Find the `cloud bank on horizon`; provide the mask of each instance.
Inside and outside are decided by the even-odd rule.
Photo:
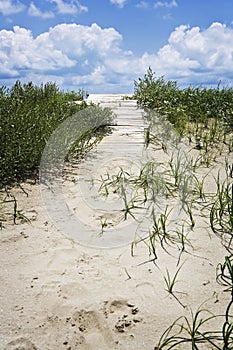
[[[215,85],[221,80],[223,84],[231,85],[233,80],[232,68],[233,64],[233,28],[223,23],[213,21],[208,27],[204,28],[182,24],[174,28],[167,40],[166,44],[153,53],[145,51],[141,56],[131,50],[123,49],[124,35],[113,27],[103,27],[95,23],[89,25],[73,23],[58,23],[37,35],[31,30],[19,25],[13,25],[12,29],[0,29],[0,77],[1,85],[11,86],[17,80],[24,82],[32,81],[38,84],[49,81],[54,81],[63,88],[74,90],[78,88],[83,88],[89,92],[132,92],[134,80],[144,75],[150,66],[157,76],[165,75],[167,79],[177,80],[183,86],[193,84]],[[78,1],[48,0],[53,9],[42,10],[32,1],[27,8],[23,2],[14,2],[10,0],[0,1],[0,11],[5,17],[27,11],[27,16],[38,17],[45,20],[53,18],[56,13],[71,14],[87,13],[90,9]],[[154,8],[166,8],[170,10],[178,6],[177,1],[158,1],[153,3]],[[127,4],[128,0],[110,0],[111,6],[116,7],[122,11]],[[137,1],[134,8],[146,8],[150,5],[145,1]]]

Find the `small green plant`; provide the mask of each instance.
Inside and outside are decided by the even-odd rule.
[[[108,220],[106,219],[100,218],[100,222],[101,230],[100,235],[102,236],[104,234],[104,230],[109,226],[108,224]]]
[[[3,228],[3,223],[7,221],[12,220],[15,225],[19,219],[21,219],[27,222],[31,222],[30,221],[23,213],[18,207],[18,203],[16,198],[15,197],[11,192],[11,191],[6,188],[4,189],[0,189],[0,227]]]
[[[211,208],[210,213],[210,223],[212,231],[219,236],[222,240],[222,242],[228,251],[232,252],[233,227],[233,183],[229,183],[225,180],[226,181],[221,182],[219,174],[216,180],[217,188],[216,199]]]
[[[167,227],[167,223],[169,212],[168,214],[168,209],[166,208],[165,212],[160,214],[158,218],[157,218],[155,213],[154,210],[152,211],[153,225],[149,232],[145,237],[141,237],[133,242],[131,248],[131,252],[133,256],[133,253],[134,247],[138,244],[142,242],[148,247],[149,252],[149,256],[153,256],[152,260],[149,260],[154,262],[157,258],[157,244],[159,243],[166,252],[166,245],[170,242],[174,243],[173,237],[172,236]]]
[[[179,251],[180,251],[177,263],[177,265],[178,267],[183,253],[188,253],[188,252],[186,248],[188,246],[192,248],[192,245],[189,239],[188,240],[188,235],[189,231],[187,231],[184,222],[181,227],[182,228],[177,228],[175,231],[177,238],[177,243]],[[186,231],[188,232],[185,232]]]
[[[202,345],[204,344],[212,349],[223,350],[229,350],[233,349],[233,315],[230,313],[233,305],[233,255],[225,256],[225,260],[223,264],[219,264],[217,268],[217,282],[228,289],[226,290],[231,292],[231,298],[226,308],[225,315],[217,316],[211,313],[209,310],[200,308],[194,313],[191,310],[191,319],[185,316],[182,316],[175,320],[165,331],[162,335],[157,346],[156,345],[155,350],[165,350],[178,349],[183,345],[182,349],[187,349],[187,345],[190,344],[190,349],[194,350],[203,349]],[[224,318],[222,328],[222,330],[209,330],[211,326],[209,326],[211,320],[215,319],[218,317]],[[174,283],[176,280],[176,273],[173,280],[167,272],[166,283],[168,287],[168,291],[173,292]]]
[[[219,343],[222,339],[221,332],[215,331],[211,331],[205,330],[208,326],[208,325],[216,316],[212,314],[209,310],[200,308],[194,313],[191,309],[191,317],[189,318],[186,316],[182,316],[175,320],[172,325],[168,327],[162,335],[157,346],[153,350],[160,350],[164,349],[168,350],[175,349],[189,349],[194,350],[203,349],[202,344],[210,345],[212,349],[222,350],[222,347],[220,347]]]
[[[204,186],[205,179],[208,174],[205,176],[204,176],[200,181],[194,173],[193,178],[193,193],[195,196],[196,194],[198,198],[204,202],[206,201],[206,195],[205,191]]]
[[[151,140],[150,135],[150,127],[149,127],[145,129],[144,135],[144,139],[145,147],[147,148],[149,145]]]
[[[229,178],[233,178],[233,163],[229,163],[229,160],[226,156],[225,161],[225,171],[228,179]]]
[[[145,262],[153,262],[156,266],[156,261],[158,257],[157,254],[157,243],[158,241],[156,235],[150,231],[149,230],[149,235],[146,237],[141,237],[136,240],[133,241],[131,245],[131,255],[134,256],[134,249],[136,245],[142,242],[148,247],[150,258],[152,255],[152,258],[148,259],[150,260]]]
[[[174,186],[178,188],[180,188],[184,187],[188,190],[189,186],[191,186],[192,179],[193,173],[193,166],[192,159],[189,159],[185,153],[186,149],[185,151],[179,148],[177,152],[173,152],[173,153],[168,163],[170,168],[170,173],[171,175],[174,179]],[[189,182],[186,180],[189,179]]]
[[[232,255],[230,256],[226,256],[223,264],[219,264],[217,270],[217,282],[221,285],[228,288],[226,289],[231,292],[231,299],[226,309],[225,314],[225,320],[223,324],[222,330],[223,346],[223,350],[226,350],[233,349],[233,318],[232,314],[230,314],[233,303],[233,257]]]
[[[167,247],[171,244],[175,244],[176,242],[175,237],[173,233],[173,231],[169,230],[168,225],[168,221],[169,215],[171,211],[172,210],[168,211],[168,207],[166,207],[165,211],[159,215],[156,215],[154,209],[152,213],[153,225],[151,232],[151,234],[155,236],[160,242],[162,248],[166,251],[167,251]]]
[[[176,293],[180,293],[181,292],[174,291],[174,287],[177,283],[178,282],[177,279],[179,273],[183,265],[183,263],[177,270],[173,277],[172,278],[168,269],[166,269],[166,276],[165,274],[164,279],[166,286],[166,291],[174,297],[179,303],[182,307],[185,307],[183,303],[180,301],[176,295]]]
[[[195,226],[195,221],[194,216],[192,210],[192,208],[190,204],[187,204],[184,209],[188,216],[190,223],[190,227],[192,230]]]

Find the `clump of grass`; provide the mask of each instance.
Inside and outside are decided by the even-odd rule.
[[[221,285],[228,288],[226,289],[231,292],[231,299],[226,309],[225,314],[225,320],[223,324],[222,330],[223,344],[223,350],[233,349],[233,328],[232,315],[230,314],[233,303],[233,257],[232,255],[230,256],[226,256],[223,264],[219,264],[217,270],[217,282]]]
[[[190,196],[191,191],[193,183],[193,166],[192,159],[188,157],[187,156],[184,151],[184,150],[178,148],[178,151],[172,154],[171,158],[168,163],[170,170],[169,168],[169,173],[172,178],[173,179],[175,188],[179,191],[179,196],[183,204],[187,203],[188,199]]]
[[[175,148],[180,141],[180,135],[175,131],[174,127],[171,123],[165,116],[161,115],[155,110],[149,110],[146,114],[145,119],[147,126],[145,130],[145,145],[146,149],[150,144],[158,149],[162,149],[166,154],[171,147]]]
[[[181,306],[185,308],[184,304],[180,301],[176,294],[176,293],[180,293],[182,292],[175,291],[174,288],[175,286],[178,282],[177,277],[178,279],[178,275],[183,265],[183,263],[177,270],[173,276],[173,278],[170,274],[169,270],[167,268],[166,271],[166,276],[165,274],[164,279],[166,286],[166,291],[176,299]]]
[[[200,181],[198,178],[194,173],[193,178],[193,194],[198,198],[196,199],[203,201],[201,202],[205,202],[206,201],[207,193],[205,192],[204,183],[207,175],[205,175]]]
[[[210,345],[212,349],[222,350],[222,347],[218,344],[222,341],[221,332],[219,331],[210,331],[205,329],[208,328],[208,325],[216,316],[212,314],[209,310],[198,308],[196,312],[191,311],[190,319],[186,316],[182,316],[175,320],[165,331],[162,335],[157,346],[153,350],[160,350],[164,349],[168,350],[175,349],[190,349],[194,350],[203,349],[202,344]]]
[[[188,238],[188,233],[190,233],[185,231],[187,231],[185,226],[184,223],[181,226],[181,228],[177,228],[175,231],[177,238],[179,251],[180,251],[177,263],[177,267],[179,265],[181,258],[182,254],[184,253],[188,253],[188,251],[186,248],[187,246],[191,246],[189,247],[193,248],[191,243],[189,239]]]
[[[232,251],[233,229],[233,183],[226,181],[221,182],[219,174],[216,180],[217,188],[216,199],[212,206],[210,212],[210,223],[212,231],[220,237],[221,237],[223,243],[227,250]]]
[[[140,170],[139,176],[134,178],[132,182],[138,189],[143,191],[144,198],[144,202],[148,202],[152,201],[153,203],[157,202],[159,197],[162,196],[166,197],[173,196],[172,191],[172,185],[166,178],[166,172],[162,169],[161,164],[154,161],[147,161]]]
[[[227,177],[228,178],[232,178],[233,180],[233,163],[231,163],[230,165],[229,160],[226,156],[225,161],[225,169]]]
[[[168,221],[169,215],[171,211],[169,212],[167,206],[165,210],[165,211],[159,215],[156,215],[154,210],[153,209],[152,215],[153,221],[152,234],[159,239],[160,243],[164,250],[166,250],[166,246],[172,243],[174,243],[174,238],[171,231],[169,230],[168,225]]]
[[[86,107],[85,102],[76,105],[75,100],[82,100],[85,94],[82,90],[75,92],[64,92],[60,91],[57,85],[52,83],[47,83],[40,86],[36,86],[31,82],[22,85],[18,80],[13,87],[7,89],[3,86],[0,90],[0,112],[1,116],[0,125],[0,142],[1,146],[0,155],[0,186],[6,183],[11,183],[15,181],[20,181],[28,177],[34,176],[37,174],[42,152],[47,141],[53,131],[63,120]]]
[[[194,350],[203,349],[202,345],[210,346],[212,349],[225,350],[229,350],[233,348],[233,327],[231,310],[233,303],[233,255],[229,256],[226,256],[223,264],[219,264],[217,270],[217,282],[221,285],[228,288],[226,289],[231,292],[231,298],[226,308],[224,315],[219,315],[219,316],[212,314],[209,310],[200,308],[194,313],[191,310],[191,318],[184,316],[182,316],[175,320],[165,331],[162,335],[157,346],[153,349],[158,350],[164,349],[168,350],[180,348],[187,349],[188,344],[190,344],[190,349]],[[222,328],[221,330],[209,330],[210,321],[218,317],[224,318]],[[172,294],[177,275],[176,273],[173,280],[168,273],[165,281]]]
[[[7,188],[2,188],[4,189],[0,189],[0,228],[4,228],[4,222],[11,221],[15,224],[18,222],[16,221],[21,219],[27,222],[31,222],[30,221],[23,213],[18,207],[18,202],[17,200],[11,191]]]

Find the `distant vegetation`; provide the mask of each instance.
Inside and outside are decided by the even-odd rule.
[[[184,89],[180,89],[176,81],[166,81],[163,76],[156,79],[155,73],[149,68],[143,79],[139,78],[135,83],[134,97],[137,99],[139,105],[149,109],[155,110],[162,115],[165,115],[168,120],[175,126],[177,130],[181,132],[185,130],[185,125],[190,122],[194,122],[207,124],[211,118],[217,118],[225,127],[227,131],[233,130],[233,88],[225,88],[220,86],[220,83],[217,88],[193,87],[191,86]]]

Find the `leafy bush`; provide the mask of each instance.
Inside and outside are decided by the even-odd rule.
[[[134,95],[138,102],[138,104],[149,109],[159,109],[163,108],[168,104],[172,106],[176,105],[178,101],[177,100],[179,97],[179,90],[176,82],[172,81],[166,82],[163,76],[156,79],[154,73],[150,67],[147,72],[148,73],[144,75],[144,79],[139,78],[138,81],[134,82],[135,86]]]
[[[145,108],[156,110],[159,113],[166,116],[170,122],[176,126],[178,131],[183,129],[182,126],[187,122],[199,122],[207,124],[209,118],[218,118],[224,125],[227,131],[233,131],[233,88],[224,88],[220,89],[220,83],[216,89],[212,88],[208,89],[203,87],[190,87],[183,89],[179,89],[176,81],[165,81],[164,76],[156,78],[155,74],[150,67],[142,80],[141,78],[134,82],[134,98],[137,99],[139,105]]]

